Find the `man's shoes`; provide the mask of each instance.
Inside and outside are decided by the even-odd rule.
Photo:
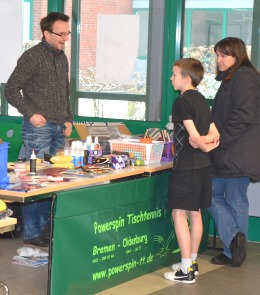
[[[195,275],[199,275],[199,269],[198,265],[196,261],[192,261],[192,263],[191,267],[193,270]],[[181,263],[176,263],[178,264],[173,264],[171,267],[172,269],[176,271],[180,269],[181,265]]]
[[[246,257],[246,237],[244,233],[240,232],[238,232],[232,240],[230,246],[230,248],[232,256],[232,266],[235,267],[239,267],[244,261]]]
[[[171,281],[179,282],[187,284],[195,283],[195,275],[193,270],[190,266],[188,269],[188,273],[186,274],[181,270],[179,270],[175,272],[168,272],[164,273],[164,278]]]
[[[24,245],[38,247],[38,248],[47,249],[49,248],[49,244],[43,236],[42,235],[38,237],[30,240],[24,240]]]
[[[231,258],[228,257],[222,253],[220,254],[219,255],[212,258],[211,261],[212,264],[221,265],[232,265],[232,263],[233,263]]]

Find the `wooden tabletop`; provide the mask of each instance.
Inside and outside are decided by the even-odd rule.
[[[7,217],[5,218],[0,220],[0,234],[14,230],[14,226],[17,222],[17,219],[15,218]]]
[[[141,175],[147,173],[151,174],[160,171],[171,169],[172,165],[172,161],[167,162],[162,162],[154,164],[150,164],[146,166],[129,166],[123,169],[110,171],[107,173],[96,175],[93,177],[78,177],[67,182],[56,182],[48,183],[48,185],[39,189],[33,190],[26,192],[19,192],[7,190],[0,190],[0,196],[3,200],[21,202],[31,201],[43,198],[48,197],[53,193],[65,190],[73,189],[106,183],[112,180],[129,177],[137,175]]]

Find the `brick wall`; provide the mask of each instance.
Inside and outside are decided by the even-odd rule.
[[[81,21],[80,44],[80,70],[85,70],[89,67],[94,67],[96,62],[96,46],[97,24],[97,16],[100,14],[132,14],[133,1],[131,0],[93,0],[81,1]],[[71,0],[66,0],[66,10],[67,12],[71,11]]]
[[[95,67],[96,59],[96,46],[97,24],[97,16],[100,14],[132,14],[133,0],[85,0],[81,2],[81,21],[80,44],[80,70],[85,70],[89,67]],[[47,0],[34,0],[33,7],[33,33],[32,40],[41,40],[42,36],[40,28],[40,22],[41,18],[47,14]],[[66,3],[65,11],[71,18],[72,12],[72,0],[67,0]],[[67,55],[70,63],[71,44],[70,39],[66,45],[65,51]]]
[[[33,5],[33,28],[32,39],[35,40],[41,40],[42,36],[42,34],[40,28],[40,22],[41,18],[47,15],[47,0],[34,0]]]

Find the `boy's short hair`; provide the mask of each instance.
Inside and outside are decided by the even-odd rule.
[[[204,69],[202,63],[198,60],[194,58],[184,58],[177,60],[174,64],[174,66],[176,66],[180,68],[181,75],[184,77],[190,77],[191,79],[192,85],[195,87],[197,87],[202,80],[204,75]]]

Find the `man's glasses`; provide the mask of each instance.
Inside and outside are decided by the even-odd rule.
[[[72,33],[70,31],[68,32],[56,33],[50,30],[49,31],[49,32],[63,38],[70,35]]]

